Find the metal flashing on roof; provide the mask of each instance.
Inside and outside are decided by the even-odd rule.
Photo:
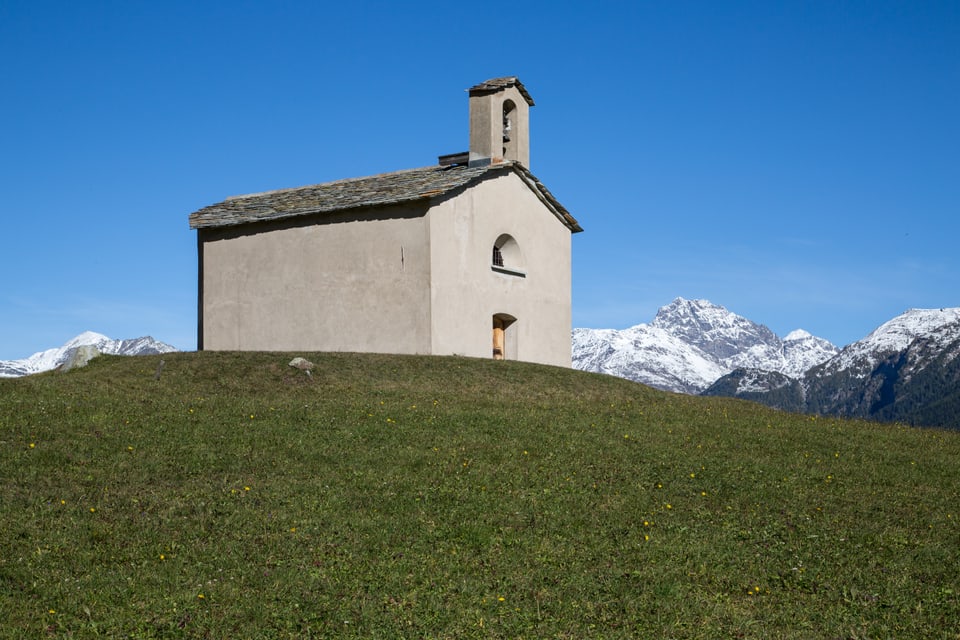
[[[469,152],[465,151],[466,152],[460,152],[438,156],[438,164],[441,166],[449,166],[454,165],[467,164],[469,159]]]

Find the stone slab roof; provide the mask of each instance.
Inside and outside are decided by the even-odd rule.
[[[535,106],[534,102],[530,94],[516,76],[503,77],[491,79],[478,84],[468,89],[469,95],[493,93],[512,86],[517,88],[528,104],[530,106]]]
[[[434,166],[337,181],[314,185],[232,197],[189,214],[189,224],[192,229],[217,228],[312,215],[413,202],[440,197],[470,186],[483,180],[510,172],[517,174],[553,214],[573,232],[583,231],[577,221],[531,173],[519,163],[507,162],[474,167],[459,165],[446,167]]]

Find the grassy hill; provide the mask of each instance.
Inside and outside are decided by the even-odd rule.
[[[263,638],[345,637],[488,638],[956,638],[960,627],[960,473],[960,433],[789,415],[741,401],[667,394],[612,377],[528,364],[464,359],[303,353],[318,365],[312,377],[286,366],[291,354],[168,353],[160,380],[154,379],[160,357],[101,357],[79,370],[0,382],[0,637]]]

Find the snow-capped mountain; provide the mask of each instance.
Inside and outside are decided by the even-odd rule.
[[[856,377],[866,377],[883,360],[892,354],[903,352],[916,340],[921,337],[929,337],[939,344],[946,344],[960,337],[960,308],[944,308],[940,309],[911,309],[881,325],[866,337],[844,348],[839,355],[817,372],[818,378],[841,371],[848,371]]]
[[[745,368],[734,370],[716,381],[703,394],[741,397],[782,409],[827,415],[901,421],[921,425],[960,428],[960,308],[912,309],[883,324],[863,339],[845,347],[839,354],[808,370],[802,377],[786,380],[768,372]]]
[[[573,365],[576,369],[612,374],[666,390],[684,393],[699,393],[723,375],[739,368],[753,368],[776,372],[791,378],[799,377],[808,369],[834,356],[840,350],[827,341],[798,329],[782,339],[765,326],[751,321],[709,301],[678,298],[659,310],[652,323],[639,325],[623,330],[601,329],[574,329],[573,334]]]
[[[574,329],[573,334],[573,366],[578,369],[615,375],[673,392],[740,397],[785,410],[820,414],[907,422],[911,424],[960,428],[960,308],[912,309],[878,327],[863,339],[841,350],[827,341],[799,329],[780,339],[771,330],[707,301],[678,298],[659,310],[653,322],[623,330],[601,329]]]
[[[687,343],[662,328],[645,324],[641,324],[621,331],[610,329],[573,329],[573,367],[581,370],[604,373],[643,383],[656,388],[690,394],[697,393],[728,371],[713,358],[695,346]]]
[[[60,347],[38,352],[26,358],[16,360],[0,361],[0,377],[18,377],[55,369],[67,361],[80,346],[94,346],[100,354],[117,355],[143,355],[167,353],[178,350],[170,345],[155,340],[149,336],[131,339],[115,340],[96,332],[88,331],[73,338]]]
[[[827,361],[838,353],[838,348],[827,340],[814,336],[803,330],[794,330],[783,338],[783,346],[785,363],[780,372],[791,378],[799,378],[807,371],[817,365]]]

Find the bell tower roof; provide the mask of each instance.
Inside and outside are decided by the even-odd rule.
[[[494,78],[478,84],[472,87],[468,90],[470,96],[475,96],[485,95],[498,92],[509,87],[516,87],[529,106],[534,106],[535,104],[529,93],[516,76],[507,76],[509,77]]]

